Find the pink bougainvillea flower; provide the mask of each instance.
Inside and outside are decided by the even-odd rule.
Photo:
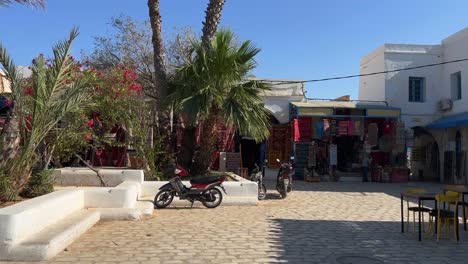
[[[90,141],[92,139],[92,135],[90,134],[86,134],[84,137],[84,138],[86,141]]]
[[[95,120],[91,119],[89,121],[84,124],[84,126],[88,127],[92,127],[94,125],[94,121]]]
[[[28,88],[24,90],[24,95],[28,96],[32,96],[33,95],[33,91],[31,87]]]
[[[96,152],[96,156],[99,157],[103,154],[103,151],[101,150],[97,150]]]

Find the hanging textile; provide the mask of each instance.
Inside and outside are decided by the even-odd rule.
[[[314,123],[313,127],[314,129],[314,133],[313,138],[317,139],[321,139],[323,135],[324,125],[324,123],[320,120],[316,120]]]
[[[338,124],[338,134],[341,135],[348,135],[348,121],[339,121]]]
[[[371,146],[374,146],[378,144],[378,127],[377,123],[372,123],[368,125],[368,141]]]
[[[333,119],[331,119],[330,122],[330,136],[332,136],[332,137],[337,135],[337,120]]]
[[[383,122],[383,134],[392,134],[393,132],[393,122],[388,120],[387,120]]]
[[[397,151],[397,152],[402,153],[400,152],[405,152],[405,129],[404,122],[397,122],[395,129],[395,143]]]
[[[346,122],[348,122],[348,132],[347,134],[348,136],[352,136],[353,134],[353,123],[351,120]]]
[[[294,142],[298,142],[300,139],[300,134],[299,121],[298,119],[294,119],[293,122],[293,138]]]
[[[335,165],[336,167],[337,163],[337,145],[333,144],[330,144],[329,147],[329,165],[333,166]]]
[[[308,151],[308,167],[315,167],[316,165],[316,160],[317,148],[317,144],[314,143],[316,142],[312,142],[309,146]]]
[[[392,135],[384,134],[386,135],[382,135],[379,140],[379,149],[383,152],[390,152],[392,151],[393,139],[392,141],[393,137]]]
[[[328,119],[323,119],[323,134],[322,139],[324,140],[328,140],[328,139],[330,135],[330,120]]]
[[[305,142],[309,142],[311,141],[312,131],[312,118],[310,117],[300,117],[298,118],[299,136],[299,141]]]
[[[361,136],[363,131],[362,127],[362,123],[363,124],[361,120],[353,120],[352,135],[359,136]]]

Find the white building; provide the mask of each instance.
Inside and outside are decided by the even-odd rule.
[[[303,80],[275,79],[268,79],[250,78],[252,79],[261,81],[268,85],[270,89],[265,91],[261,94],[266,109],[268,109],[277,120],[281,124],[285,124],[290,121],[289,110],[291,102],[300,102],[304,100],[304,85]]]
[[[465,168],[465,154],[468,148],[468,60],[451,63],[449,61],[468,59],[468,27],[442,40],[440,44],[434,45],[392,44],[385,44],[375,50],[361,59],[360,68],[360,73],[364,74],[402,69],[434,64],[433,66],[360,77],[359,90],[359,100],[378,100],[387,101],[391,107],[401,108],[402,112],[401,118],[407,130],[407,142],[409,147],[413,147],[411,167],[414,179],[430,179],[445,182],[457,182],[468,183]]]

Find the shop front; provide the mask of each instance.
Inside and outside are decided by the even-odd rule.
[[[406,162],[405,135],[404,125],[400,121],[400,109],[388,107],[382,103],[360,103],[345,101],[311,101],[307,102],[294,102],[290,104],[292,154],[294,153],[296,161],[296,179],[304,179],[311,175],[330,175],[331,180],[348,177],[361,177],[365,166],[370,181],[403,182],[408,180],[408,171]]]

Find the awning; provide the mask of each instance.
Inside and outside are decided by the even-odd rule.
[[[468,126],[468,112],[464,112],[466,113],[462,113],[449,116],[439,119],[426,126],[428,128],[448,128],[455,127]]]

